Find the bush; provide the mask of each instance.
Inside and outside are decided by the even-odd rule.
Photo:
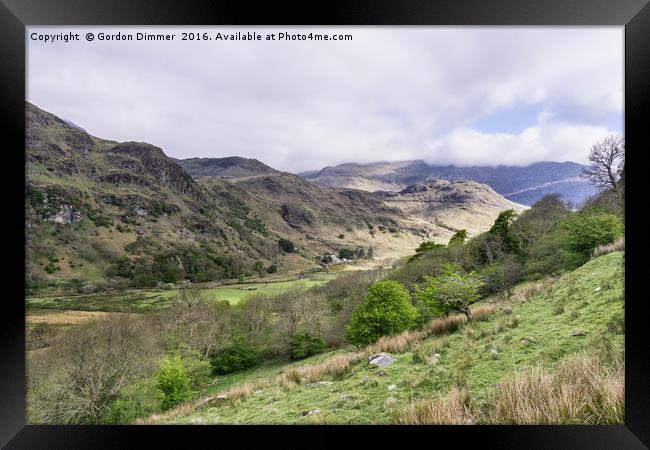
[[[344,248],[339,251],[339,258],[342,259],[354,259],[355,255],[355,253],[352,249]]]
[[[307,332],[301,332],[293,335],[290,340],[289,347],[289,351],[291,359],[298,359],[310,356],[321,352],[325,349],[326,345],[325,341],[320,336],[311,334]]]
[[[214,374],[225,374],[245,369],[257,365],[260,353],[260,349],[254,345],[244,336],[237,336],[232,339],[231,343],[212,356],[211,361]]]
[[[278,270],[276,265],[272,264],[267,269],[267,273],[272,274],[277,272],[277,270]]]
[[[592,250],[601,245],[610,244],[623,235],[623,225],[621,219],[613,214],[594,212],[583,212],[571,216],[561,223],[561,227],[567,231],[565,245],[567,249],[582,254],[589,255]]]
[[[462,274],[450,265],[445,268],[444,274],[438,277],[425,277],[426,284],[424,288],[416,287],[416,294],[417,298],[438,314],[442,313],[447,314],[452,311],[456,311],[461,312],[467,315],[468,319],[471,318],[471,312],[468,306],[480,298],[479,291],[485,284],[476,273]]]
[[[418,310],[411,304],[409,294],[405,287],[396,281],[380,281],[371,285],[363,303],[356,308],[351,317],[346,334],[347,339],[354,344],[361,345],[373,342],[382,336],[395,334],[415,326],[418,316]]]
[[[278,244],[280,249],[287,253],[293,253],[295,250],[295,246],[293,242],[289,240],[282,238],[278,240]]]
[[[190,392],[190,381],[179,355],[173,355],[175,356],[163,358],[160,367],[155,375],[156,381],[156,387],[159,391],[161,408],[165,410],[170,408],[188,399]]]

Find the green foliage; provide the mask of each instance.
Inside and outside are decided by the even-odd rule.
[[[295,250],[295,246],[293,242],[287,239],[281,238],[280,238],[278,242],[279,248],[283,251],[287,253],[293,253]]]
[[[484,284],[480,277],[474,272],[466,274],[462,274],[453,265],[447,265],[442,275],[437,277],[425,276],[425,286],[416,288],[416,297],[436,313],[446,314],[452,311],[456,311],[463,312],[467,314],[469,306],[480,298],[480,290]]]
[[[514,210],[510,209],[501,212],[488,232],[494,235],[500,236],[509,250],[515,249],[517,244],[517,238],[511,230],[511,227],[516,218],[517,214]]]
[[[361,345],[373,342],[382,336],[395,334],[415,326],[418,315],[417,309],[411,304],[409,294],[405,287],[396,281],[380,281],[371,285],[363,302],[354,311],[347,329],[346,337],[353,344]]]
[[[218,374],[225,374],[241,370],[257,365],[261,351],[261,349],[253,344],[244,336],[237,336],[232,339],[230,343],[214,354],[211,358],[213,373]]]
[[[322,352],[326,347],[326,343],[320,336],[312,334],[306,331],[302,331],[292,335],[289,344],[289,354],[292,359],[298,359],[307,357]]]
[[[418,246],[415,251],[418,254],[426,252],[432,250],[445,247],[444,244],[434,243],[436,242],[430,241],[425,241]]]
[[[582,212],[570,216],[561,223],[561,227],[567,232],[565,244],[568,250],[588,255],[596,246],[611,243],[623,235],[623,225],[621,219],[615,215],[606,213],[594,212]]]
[[[179,355],[163,358],[159,368],[155,375],[156,383],[156,387],[159,391],[160,405],[163,410],[168,409],[188,399],[190,394],[190,380],[182,361]]]
[[[346,248],[342,248],[339,252],[339,258],[342,259],[346,259],[350,260],[355,258],[355,254],[354,250]]]
[[[275,264],[271,264],[267,269],[267,273],[272,274],[277,272],[277,266]]]
[[[462,245],[465,241],[467,238],[467,232],[465,229],[461,229],[456,232],[451,238],[448,244],[449,247],[453,247],[455,246]]]

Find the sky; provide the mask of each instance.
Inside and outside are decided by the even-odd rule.
[[[420,159],[436,165],[525,165],[540,161],[565,161],[586,162],[591,145],[611,133],[623,134],[623,27],[260,27],[29,27],[27,31],[27,101],[79,126],[95,136],[118,141],[148,142],[162,148],[167,155],[178,158],[240,156],[259,160],[279,170],[299,172],[350,162],[398,161]],[[85,40],[86,33],[133,34],[138,32],[175,35],[174,41]],[[266,40],[265,36],[282,32],[293,34],[352,34],[352,41]],[[262,35],[261,41],[216,40],[217,33],[229,34],[252,32]],[[79,33],[80,41],[44,42],[44,35]],[[214,40],[180,41],[183,32],[207,33]]]

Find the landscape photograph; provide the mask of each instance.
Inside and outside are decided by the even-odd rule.
[[[612,425],[625,423],[625,242],[624,33],[622,27],[86,27],[28,26],[26,30],[25,172],[25,217],[26,423],[31,424],[82,425],[495,425]]]

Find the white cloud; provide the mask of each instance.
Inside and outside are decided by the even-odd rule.
[[[519,133],[485,133],[469,128],[457,129],[443,139],[432,143],[429,155],[424,159],[430,163],[445,164],[465,164],[464,161],[470,161],[472,165],[525,165],[540,161],[565,161],[570,160],[581,163],[587,163],[587,154],[592,144],[611,133],[606,127],[560,123],[541,123],[537,126],[528,127]],[[577,153],[575,149],[582,150]]]
[[[257,158],[279,169],[297,171],[352,161],[398,160],[436,156],[452,163],[465,165],[504,159],[505,146],[510,163],[522,164],[533,157],[546,160],[585,160],[593,136],[605,133],[613,115],[622,115],[623,28],[551,28],[341,27],[306,31],[353,33],[353,42],[80,42],[45,44],[28,40],[28,99],[38,106],[79,124],[94,135],[111,139],[146,141],[162,147],[168,155],[177,157],[238,155]],[[519,104],[539,104],[542,121],[530,124],[531,132],[496,135],[470,129],[479,118],[499,113]],[[266,27],[231,27],[225,31],[279,31]],[[70,31],[68,27],[30,27],[29,31]],[[111,32],[109,28],[80,28],[81,37],[89,30]],[[178,35],[185,29],[173,28]]]

